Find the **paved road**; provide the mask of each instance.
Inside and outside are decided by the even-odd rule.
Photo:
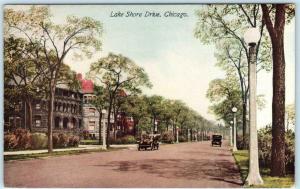
[[[238,170],[235,163],[228,146],[222,147],[211,147],[209,142],[198,142],[196,143],[186,143],[162,146],[158,151],[138,151],[134,149],[105,152],[55,157],[31,160],[5,162],[4,169],[5,186],[12,187],[174,187],[241,187],[241,182]]]

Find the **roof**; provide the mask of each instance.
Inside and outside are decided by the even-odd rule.
[[[77,74],[77,78],[81,83],[81,87],[82,93],[86,94],[93,93],[94,93],[94,84],[92,80],[83,79],[82,74],[80,73]]]

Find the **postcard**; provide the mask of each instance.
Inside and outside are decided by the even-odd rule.
[[[75,188],[235,188],[249,187],[288,188],[294,186],[295,174],[295,4],[289,4],[79,4],[58,5],[47,4],[8,4],[3,7],[4,127],[4,187]]]

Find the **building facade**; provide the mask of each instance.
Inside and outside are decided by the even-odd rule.
[[[82,128],[82,104],[83,94],[77,91],[73,91],[65,88],[57,88],[55,94],[55,98],[53,114],[53,132],[59,132],[63,131],[67,133],[79,133]],[[26,118],[28,113],[28,106],[21,99],[18,103],[7,112],[4,112],[5,122],[5,130],[10,130],[19,127],[27,129],[30,128],[28,122]],[[48,118],[48,101],[45,99],[32,99],[32,123],[31,127],[33,132],[47,132]]]
[[[101,126],[100,128],[100,114],[96,108],[91,102],[96,97],[94,93],[94,83],[90,80],[83,79],[81,74],[77,74],[77,78],[81,84],[81,90],[77,91],[71,90],[65,86],[57,86],[55,94],[55,98],[53,114],[53,133],[59,132],[70,133],[78,135],[83,131],[88,131],[91,138],[99,139],[99,134],[103,132],[103,126],[108,126],[107,112],[102,113]],[[8,110],[4,112],[5,122],[5,130],[12,130],[19,127],[27,129],[29,128],[28,121],[28,106],[21,100],[15,104]],[[47,132],[48,118],[48,103],[47,99],[32,99],[32,132]],[[115,137],[134,134],[133,127],[133,121],[131,117],[126,116],[126,112],[118,112],[116,123],[115,122],[113,112],[110,118],[111,125],[110,129],[111,137]]]

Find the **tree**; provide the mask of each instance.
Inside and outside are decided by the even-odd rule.
[[[134,95],[127,98],[126,101],[125,111],[127,115],[132,116],[134,123],[134,136],[138,136],[137,135],[139,129],[140,121],[144,118],[149,118],[150,116],[150,115],[147,110],[148,109],[146,101],[147,96],[145,96]]]
[[[12,97],[19,100],[23,100],[25,102],[26,112],[25,123],[24,127],[28,128],[31,132],[32,128],[32,101],[35,99],[45,98],[47,93],[45,92],[48,90],[47,85],[48,81],[44,74],[47,69],[45,62],[38,62],[38,64],[34,63],[32,59],[28,55],[34,50],[29,43],[27,43],[25,39],[19,38],[10,37],[4,39],[4,73],[5,84],[4,86],[5,90],[4,94],[6,99]],[[63,65],[58,75],[58,80],[57,84],[62,84],[66,85],[75,90],[79,89],[79,85],[74,72],[67,65]],[[7,100],[6,103],[10,103]]]
[[[149,113],[151,114],[152,120],[151,122],[153,126],[153,133],[157,132],[157,125],[155,124],[158,124],[159,117],[163,110],[163,102],[164,98],[162,96],[154,95],[149,97],[146,100]]]
[[[141,91],[140,87],[144,86],[147,87],[151,87],[151,84],[146,73],[145,73],[144,69],[135,64],[132,60],[122,55],[117,55],[110,52],[107,57],[100,58],[99,60],[91,64],[90,70],[88,74],[90,78],[97,82],[104,87],[107,92],[108,96],[108,129],[111,128],[111,114],[113,110],[113,106],[117,96],[120,89],[124,90],[124,92],[137,92]],[[110,134],[109,129],[107,131],[107,144],[109,147],[109,138]]]
[[[235,77],[231,75],[226,75],[228,76],[224,79],[216,79],[211,81],[208,88],[206,96],[213,104],[210,108],[218,117],[218,119],[223,119],[228,125],[233,119],[232,107],[237,107],[238,110],[242,109],[242,102],[240,96],[240,89],[238,83],[238,79]],[[238,120],[240,116],[241,118],[241,111],[237,111],[237,114]]]
[[[269,35],[271,39],[272,47],[273,69],[273,89],[272,112],[272,137],[271,174],[273,176],[285,176],[285,124],[284,126],[285,118],[285,68],[284,45],[284,30],[286,21],[286,17],[294,14],[294,5],[280,4],[272,5],[271,8],[266,4],[262,4],[263,21],[266,25]]]
[[[40,71],[28,56],[27,54],[31,53],[32,49],[29,45],[24,39],[20,38],[9,37],[4,39],[4,90],[5,88],[4,94],[6,99],[10,97],[14,97],[16,99],[21,99],[25,102],[28,109],[28,113],[25,119],[25,125],[31,132],[32,128],[32,101],[34,97],[38,96],[37,89],[40,82]],[[41,62],[40,67],[43,66]],[[8,103],[11,101],[5,101]]]
[[[108,96],[106,92],[102,86],[95,85],[94,88],[95,94],[96,96],[91,102],[95,107],[99,114],[99,146],[101,143],[101,136],[102,130],[101,132],[102,124],[101,126],[102,122],[103,115],[102,111],[106,109],[107,107]]]
[[[247,45],[242,37],[246,28],[251,27],[260,27],[260,38],[257,44],[257,49],[256,53],[258,70],[270,70],[270,49],[267,37],[264,33],[265,24],[261,20],[260,6],[257,4],[250,4],[244,5],[238,4],[240,5],[208,5],[197,12],[199,20],[196,26],[195,37],[200,39],[204,44],[215,43],[218,50],[216,55],[218,59],[217,65],[229,72],[235,71],[240,79],[241,95],[243,105],[241,110],[243,114],[243,138],[245,144],[245,139],[247,124],[246,116],[247,114],[247,103],[249,92],[247,84],[247,64],[249,64],[249,54],[247,50]],[[246,58],[246,61],[242,60]]]
[[[53,111],[55,96],[55,92],[60,70],[64,62],[65,57],[71,52],[78,55],[84,55],[90,58],[94,51],[100,50],[101,45],[100,38],[102,31],[102,26],[100,22],[88,17],[79,18],[74,16],[68,16],[65,23],[61,24],[56,24],[51,21],[51,15],[48,7],[44,6],[32,6],[28,11],[15,11],[12,9],[5,9],[4,16],[4,21],[5,25],[4,29],[5,35],[23,37],[34,49],[33,53],[30,54],[32,60],[37,64],[44,61],[47,66],[47,72],[45,75],[49,76],[48,89],[49,98],[48,111],[48,153],[52,152],[53,148],[52,139]]]

